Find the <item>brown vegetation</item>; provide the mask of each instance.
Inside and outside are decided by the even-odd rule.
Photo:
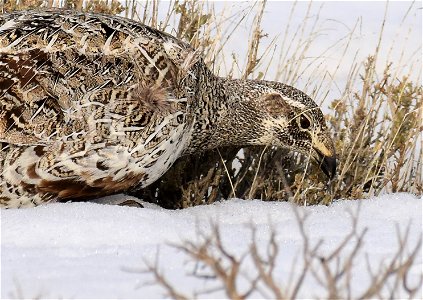
[[[359,199],[385,192],[398,192],[403,191],[419,194],[423,192],[421,135],[422,131],[422,87],[416,79],[407,77],[397,78],[391,64],[387,65],[383,74],[377,74],[376,69],[380,48],[379,45],[360,67],[353,63],[344,91],[339,99],[331,99],[327,121],[334,135],[338,155],[339,175],[328,185],[325,177],[307,157],[281,149],[261,147],[219,149],[180,159],[158,182],[143,190],[134,192],[137,196],[167,208],[182,208],[234,197],[248,199],[279,200],[305,204],[329,204],[335,198]],[[250,10],[238,12],[232,16],[218,15],[210,2],[184,0],[161,3],[155,0],[139,3],[134,0],[126,0],[125,8],[116,0],[103,1],[99,0],[5,0],[1,6],[2,11],[43,7],[59,7],[114,14],[120,13],[154,27],[167,31],[188,42],[201,52],[210,68],[225,75],[259,79],[273,79],[295,85],[299,76],[307,69],[303,59],[318,32],[305,33],[305,25],[312,20],[308,11],[300,28],[286,28],[282,39],[282,47],[278,58],[274,49],[274,39],[264,51],[259,45],[266,34],[260,27],[266,2],[253,4]],[[352,229],[332,252],[323,254],[320,250],[323,241],[312,245],[304,229],[305,218],[295,209],[303,243],[303,249],[298,259],[299,269],[292,263],[293,270],[299,270],[290,282],[279,282],[274,273],[281,246],[276,242],[276,233],[272,231],[264,253],[258,250],[255,227],[251,227],[251,245],[243,255],[235,255],[223,245],[219,228],[215,226],[210,233],[201,233],[201,243],[188,242],[177,246],[195,262],[208,270],[207,280],[214,280],[229,299],[244,299],[251,295],[269,298],[293,299],[301,294],[306,276],[310,276],[325,289],[327,298],[352,298],[351,281],[353,265],[360,253],[366,231],[357,230],[357,216],[352,214]],[[355,298],[396,298],[400,289],[404,290],[409,298],[413,298],[423,280],[411,287],[407,279],[411,268],[421,250],[421,240],[408,252],[406,248],[409,231],[404,233],[398,232],[398,251],[376,270],[372,270],[368,261],[369,282]],[[223,53],[224,46],[249,14],[256,12],[248,43],[248,52],[244,64],[233,54],[228,66]],[[173,299],[185,299],[189,297],[176,289],[159,270],[158,261],[154,264],[147,263],[147,272],[151,273],[156,283],[162,286]],[[256,274],[248,279],[247,290],[241,290],[237,283],[245,270],[247,259],[253,266]],[[323,81],[309,83],[312,97],[320,94],[327,95]],[[267,78],[271,61],[277,61],[278,69],[275,78]],[[159,5],[168,6],[165,18],[158,20]],[[293,30],[295,39],[289,42],[288,32]],[[351,46],[351,32],[346,48]]]
[[[180,208],[209,203],[233,197],[296,202],[303,204],[329,204],[334,198],[359,199],[385,192],[409,192],[422,195],[422,149],[421,144],[422,123],[422,87],[415,78],[397,78],[391,63],[387,65],[383,74],[377,74],[376,70],[385,19],[381,27],[379,43],[376,49],[359,68],[354,61],[344,91],[339,99],[327,99],[330,104],[327,122],[334,135],[338,157],[338,175],[330,184],[317,166],[306,157],[283,149],[260,147],[219,149],[180,159],[159,181],[143,190],[133,192],[136,196],[167,208]],[[173,1],[165,4],[154,0],[141,3],[127,0],[125,8],[117,0],[65,0],[61,1],[45,0],[9,0],[3,2],[2,11],[42,7],[58,7],[80,9],[86,11],[116,14],[120,13],[154,27],[167,31],[188,42],[201,52],[207,64],[216,71],[230,77],[236,75],[243,78],[274,79],[296,86],[298,78],[310,67],[303,64],[308,50],[318,34],[318,30],[307,33],[306,27],[308,23],[318,21],[312,19],[309,10],[298,28],[287,27],[282,37],[282,44],[278,58],[275,48],[275,37],[264,51],[260,44],[267,35],[261,27],[266,1],[252,4],[248,10],[236,12],[232,15],[217,14],[212,3],[201,1]],[[227,66],[228,59],[224,57],[224,48],[229,39],[236,33],[242,23],[250,14],[255,14],[248,42],[248,50],[244,64],[234,53],[231,66]],[[310,95],[326,99],[328,86],[323,84],[325,74],[319,82],[307,83],[306,90],[312,88]],[[277,61],[278,66],[275,78],[266,78],[271,63]],[[159,6],[166,7],[167,13],[164,18],[159,20]],[[353,28],[345,47],[345,51],[352,45]],[[294,39],[290,40],[290,31],[294,32]],[[296,8],[294,3],[290,19]]]
[[[418,242],[409,249],[409,226],[403,234],[397,229],[398,249],[394,253],[378,266],[377,270],[373,269],[367,256],[367,271],[358,275],[369,278],[365,285],[353,288],[354,276],[357,276],[357,262],[363,254],[362,248],[365,238],[367,229],[357,229],[358,213],[350,213],[352,222],[351,231],[345,235],[344,239],[328,253],[321,250],[324,240],[319,241],[313,244],[305,229],[307,215],[302,214],[298,209],[294,209],[302,239],[302,250],[297,258],[292,262],[281,262],[292,271],[287,282],[278,278],[275,271],[282,266],[279,257],[284,248],[277,240],[277,233],[272,231],[264,249],[262,243],[258,245],[256,228],[251,226],[251,244],[245,253],[235,253],[223,243],[219,227],[213,226],[211,232],[206,233],[201,232],[197,243],[186,241],[180,245],[173,246],[184,252],[195,263],[195,267],[191,275],[203,281],[211,281],[209,286],[216,286],[214,290],[203,290],[194,295],[186,295],[166,278],[160,270],[158,258],[154,263],[146,262],[145,272],[151,274],[154,279],[154,284],[160,285],[170,298],[181,299],[201,298],[210,293],[220,291],[229,299],[263,298],[268,299],[298,299],[302,295],[310,293],[308,282],[313,281],[322,287],[325,294],[318,296],[327,299],[397,299],[401,298],[412,299],[418,296],[423,278],[421,274],[419,282],[409,283],[409,277],[411,269],[420,255],[422,241],[421,236]]]
[[[382,77],[376,73],[376,64],[380,49],[379,45],[363,64],[363,69],[352,66],[345,90],[341,98],[330,101],[330,112],[327,116],[327,121],[334,135],[338,156],[338,175],[330,184],[320,170],[307,157],[282,149],[267,147],[232,148],[220,149],[179,159],[172,169],[159,181],[135,195],[168,208],[180,208],[211,203],[218,200],[236,197],[246,199],[287,200],[303,204],[329,204],[334,198],[359,199],[385,192],[397,192],[404,191],[419,194],[423,191],[421,167],[422,163],[422,149],[419,145],[422,128],[422,86],[407,77],[399,78],[391,71],[391,64],[387,65]],[[216,69],[214,62],[221,53],[219,30],[210,31],[207,24],[213,23],[217,28],[229,26],[202,2],[174,2],[177,8],[168,10],[180,16],[177,36],[184,39],[202,51],[209,65]],[[304,27],[296,29],[295,35],[301,35],[298,42],[281,49],[276,79],[293,85],[306,67],[302,66],[302,61],[317,32],[304,35]],[[239,72],[241,77],[261,79],[267,72],[270,65],[264,65],[264,56],[271,56],[270,60],[276,60],[269,47],[260,54],[258,50],[261,39],[266,35],[260,27],[266,2],[260,2],[257,6],[249,41],[245,67]],[[231,76],[241,64],[235,59],[227,75]],[[234,22],[230,35],[236,30],[239,23]],[[302,26],[311,21],[307,15]],[[240,23],[248,12],[238,18]],[[295,47],[296,51],[289,52],[289,47]],[[317,90],[324,88],[321,82]],[[380,34],[380,45],[384,22]],[[283,40],[287,41],[287,31]],[[188,36],[182,32],[191,32]],[[183,12],[190,11],[189,16]],[[351,47],[349,41],[346,47]]]

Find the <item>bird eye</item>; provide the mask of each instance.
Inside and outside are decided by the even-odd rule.
[[[310,127],[311,123],[309,119],[304,115],[302,114],[299,119],[299,124],[302,129],[308,129]]]

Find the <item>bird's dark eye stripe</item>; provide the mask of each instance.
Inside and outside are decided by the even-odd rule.
[[[309,119],[306,116],[302,115],[300,117],[300,125],[302,129],[306,129],[310,127],[311,124]]]

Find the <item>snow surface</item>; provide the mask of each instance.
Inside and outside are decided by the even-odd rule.
[[[186,240],[198,242],[198,232],[209,232],[212,223],[216,223],[220,228],[224,245],[235,256],[242,256],[251,242],[251,223],[256,226],[258,244],[264,247],[269,239],[269,232],[273,227],[277,233],[277,241],[280,249],[276,272],[283,283],[288,281],[294,260],[301,252],[302,240],[291,204],[287,203],[252,201],[235,199],[218,203],[175,211],[166,210],[147,203],[144,208],[124,207],[91,203],[73,203],[53,204],[27,209],[1,211],[1,298],[41,297],[49,298],[163,298],[166,294],[162,286],[147,284],[152,281],[152,275],[140,272],[145,269],[145,261],[153,263],[157,256],[160,270],[181,293],[189,295],[216,287],[216,282],[209,279],[198,279],[191,275],[195,266],[184,253],[168,244],[179,244]],[[410,224],[409,251],[415,246],[422,234],[422,200],[410,194],[391,194],[368,200],[354,201],[337,201],[328,207],[320,206],[300,208],[300,212],[309,214],[304,227],[313,245],[323,238],[322,254],[328,253],[337,246],[351,229],[351,219],[348,211],[355,212],[360,205],[358,229],[368,228],[361,251],[354,265],[353,292],[359,294],[369,283],[364,256],[367,252],[376,271],[381,261],[390,258],[398,249],[396,225],[403,233]],[[325,291],[314,281],[308,278],[300,294],[301,297],[326,297]],[[422,258],[420,254],[409,278],[410,283],[417,282],[422,270]],[[203,294],[199,297],[226,297],[222,290],[208,294]],[[294,275],[299,273],[301,268],[295,268]],[[244,272],[249,273],[248,264]],[[417,297],[422,298],[421,290]],[[346,248],[352,249],[353,243]],[[240,283],[242,289],[244,282]]]

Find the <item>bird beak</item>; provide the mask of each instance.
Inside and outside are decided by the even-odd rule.
[[[336,158],[335,149],[332,140],[329,138],[322,140],[325,142],[315,142],[313,146],[314,154],[313,156],[319,165],[322,171],[331,179],[333,179],[336,173]]]
[[[330,179],[333,179],[336,173],[336,157],[334,156],[325,156],[319,153],[319,158],[318,162],[321,169]]]

